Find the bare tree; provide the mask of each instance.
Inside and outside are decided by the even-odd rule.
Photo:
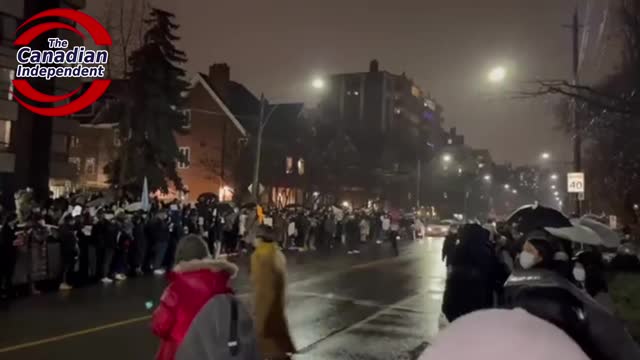
[[[145,27],[144,22],[144,16],[149,7],[147,0],[106,0],[103,18],[105,26],[113,38],[113,45],[107,48],[110,53],[110,61],[107,71],[110,77],[123,79],[127,77],[129,69],[128,59],[132,50],[137,48],[142,44]]]

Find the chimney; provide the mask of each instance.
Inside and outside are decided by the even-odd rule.
[[[228,98],[228,91],[230,79],[230,68],[228,64],[224,63],[218,63],[210,66],[209,71],[209,80],[210,84],[217,95],[221,97],[224,102],[227,102]]]
[[[370,62],[370,67],[369,72],[374,73],[380,72],[379,71],[379,62],[375,59]]]

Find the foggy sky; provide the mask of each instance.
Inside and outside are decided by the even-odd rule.
[[[312,105],[319,97],[309,89],[309,81],[314,75],[366,71],[370,60],[378,59],[383,69],[396,73],[405,72],[445,108],[446,127],[456,126],[472,147],[489,149],[498,162],[533,163],[541,151],[551,151],[556,158],[570,159],[570,138],[554,130],[555,121],[552,110],[553,99],[517,100],[504,99],[504,92],[486,81],[486,74],[493,65],[508,66],[511,78],[519,81],[537,78],[569,78],[571,67],[571,34],[563,25],[570,23],[574,0],[307,0],[232,0],[155,0],[155,5],[176,13],[182,39],[179,45],[189,56],[188,70],[206,72],[212,62],[226,62],[231,66],[232,78],[245,84],[256,94],[262,92],[273,101],[305,101]],[[590,38],[585,64],[598,64],[603,49],[593,44],[606,0],[592,0],[589,20]],[[99,16],[106,0],[91,0],[86,11]],[[584,66],[590,76],[607,71],[607,66]],[[585,14],[587,0],[582,0],[582,9]],[[514,88],[514,84],[502,86]]]

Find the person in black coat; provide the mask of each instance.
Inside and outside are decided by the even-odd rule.
[[[359,222],[355,214],[351,213],[347,217],[345,224],[345,231],[346,243],[348,251],[348,254],[359,254],[360,233]]]
[[[104,284],[113,283],[112,276],[112,265],[117,243],[117,227],[110,219],[109,221],[104,213],[100,213],[98,216],[98,222],[92,227],[92,236],[96,244],[97,252],[99,277]]]
[[[489,231],[476,224],[469,224],[462,227],[459,231],[459,243],[448,257],[451,257],[449,273],[447,279],[442,308],[443,312],[449,321],[452,322],[459,317],[474,311],[493,307],[495,302],[495,295],[499,292],[502,285],[509,275],[503,263],[499,260],[494,251],[494,245],[491,240]]]
[[[164,275],[165,271],[163,267],[163,264],[170,241],[170,231],[166,212],[160,211],[156,215],[149,223],[149,239],[153,245],[153,261],[152,265],[154,270],[154,274],[159,275]]]
[[[78,240],[76,234],[76,219],[70,215],[67,215],[62,226],[60,227],[59,232],[62,267],[62,281],[60,285],[60,290],[71,290],[70,279],[76,263],[78,254]]]
[[[9,213],[3,222],[2,230],[0,232],[0,298],[4,298],[8,297],[12,289],[12,285],[13,275],[17,257],[16,250],[14,243],[17,238],[16,234],[17,216],[15,213]]]
[[[148,245],[143,215],[139,213],[133,216],[132,221],[133,225],[132,238],[132,245],[129,252],[130,258],[130,263],[136,275],[142,275],[148,251]]]

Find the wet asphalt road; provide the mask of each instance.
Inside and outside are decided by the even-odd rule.
[[[337,251],[330,255],[314,253],[288,254],[288,297],[287,312],[294,341],[300,352],[295,359],[415,359],[437,330],[444,285],[445,269],[439,258],[443,239],[429,239],[423,244],[408,244],[402,248],[401,257],[393,257],[387,245],[367,245],[360,255],[347,255]],[[81,359],[104,360],[153,359],[158,343],[150,331],[149,324],[150,311],[144,306],[147,301],[157,301],[165,284],[164,278],[143,277],[108,286],[96,286],[74,290],[66,294],[55,293],[20,299],[0,309],[0,359],[38,360],[43,359]],[[234,282],[234,287],[243,300],[250,301],[246,258],[238,260],[242,272]]]

